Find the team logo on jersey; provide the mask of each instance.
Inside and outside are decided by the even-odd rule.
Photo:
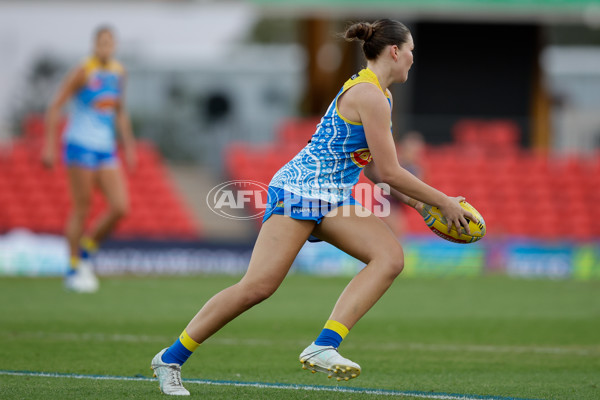
[[[116,108],[117,102],[115,98],[105,97],[95,100],[93,105],[95,110],[103,112],[108,112],[112,111]]]
[[[363,168],[372,161],[372,156],[369,149],[367,148],[361,148],[363,149],[358,149],[351,153],[351,158],[355,165],[359,167],[359,168]]]

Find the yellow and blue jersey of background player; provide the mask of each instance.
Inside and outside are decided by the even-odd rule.
[[[94,56],[85,59],[82,66],[85,72],[86,83],[74,96],[70,105],[68,123],[64,136],[65,152],[65,163],[70,166],[74,165],[93,169],[111,165],[115,163],[116,140],[115,135],[115,119],[118,104],[121,100],[124,73],[124,69],[119,62],[112,60],[107,65],[103,65]]]
[[[376,85],[386,96],[391,107],[391,100],[388,93],[381,87],[375,74],[367,68],[362,70],[347,81],[332,102],[319,124],[309,143],[289,162],[276,173],[269,186],[280,188],[306,198],[318,199],[331,203],[338,203],[350,197],[353,186],[358,182],[360,172],[372,159],[366,139],[363,124],[347,120],[339,113],[337,105],[338,98],[352,87],[360,83],[370,83]]]

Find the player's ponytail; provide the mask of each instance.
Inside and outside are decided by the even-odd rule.
[[[344,38],[349,41],[358,40],[363,42],[363,52],[368,60],[375,60],[387,45],[396,45],[400,46],[408,40],[410,32],[406,26],[398,21],[387,19],[376,20],[373,24],[366,22],[359,22],[352,25],[345,31]]]
[[[348,40],[354,40],[356,39],[364,41],[368,41],[372,37],[373,31],[373,27],[370,23],[366,22],[360,22],[352,25],[346,30],[344,37]]]

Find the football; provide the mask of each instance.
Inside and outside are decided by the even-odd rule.
[[[464,209],[470,212],[478,219],[478,223],[467,219],[469,223],[470,235],[465,233],[463,228],[461,228],[459,233],[453,225],[451,232],[448,233],[447,222],[440,210],[436,207],[425,204],[421,213],[427,226],[437,235],[442,238],[451,242],[465,244],[475,242],[483,238],[486,233],[486,227],[484,219],[481,215],[475,208],[465,201],[462,201],[460,204]]]

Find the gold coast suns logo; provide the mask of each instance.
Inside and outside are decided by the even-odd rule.
[[[101,112],[110,112],[114,110],[117,106],[117,100],[114,98],[108,97],[104,97],[94,101],[93,104],[94,109]]]
[[[372,161],[372,156],[369,149],[367,148],[361,148],[363,149],[358,149],[351,153],[351,158],[355,165],[359,167],[359,168],[363,168]]]

